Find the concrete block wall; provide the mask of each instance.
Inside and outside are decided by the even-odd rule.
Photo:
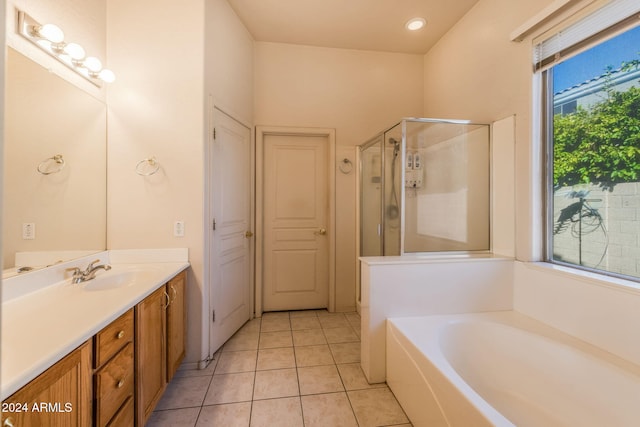
[[[575,264],[580,264],[580,251],[582,255],[582,265],[631,276],[640,276],[640,183],[623,183],[615,185],[611,191],[592,185],[561,188],[555,192],[554,227],[562,209],[580,200],[576,198],[565,197],[571,191],[585,190],[590,192],[586,197],[588,206],[597,210],[602,218],[601,226],[587,218],[583,218],[581,240],[579,236],[579,226],[578,222],[570,224],[568,228],[554,236],[554,257]]]

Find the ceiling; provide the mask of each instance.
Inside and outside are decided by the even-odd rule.
[[[425,53],[479,0],[227,0],[256,41],[274,42],[338,48],[421,54]],[[423,17],[428,23],[422,30],[410,32],[405,27],[406,22],[413,17]]]

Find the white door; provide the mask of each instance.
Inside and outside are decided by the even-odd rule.
[[[264,174],[263,204],[264,226],[263,311],[323,308],[328,307],[329,289],[329,242],[328,238],[329,200],[328,170],[329,140],[327,136],[283,135],[264,135]]]
[[[212,217],[209,225],[210,239],[210,304],[209,323],[211,321],[209,346],[211,355],[242,326],[252,315],[253,310],[252,303],[253,269],[252,244],[253,240],[251,214],[252,208],[252,161],[251,130],[215,108],[213,114],[214,131],[210,138],[210,179],[209,188],[212,193],[210,210]]]

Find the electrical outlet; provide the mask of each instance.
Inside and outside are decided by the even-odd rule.
[[[185,230],[185,226],[184,221],[175,221],[174,226],[174,236],[177,237],[184,237]]]
[[[35,223],[23,223],[22,226],[22,236],[23,240],[34,240],[36,237],[36,227]]]

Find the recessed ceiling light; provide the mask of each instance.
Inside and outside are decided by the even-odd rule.
[[[418,30],[422,28],[426,25],[426,21],[425,19],[420,17],[416,17],[409,20],[405,25],[408,30],[414,31]]]

